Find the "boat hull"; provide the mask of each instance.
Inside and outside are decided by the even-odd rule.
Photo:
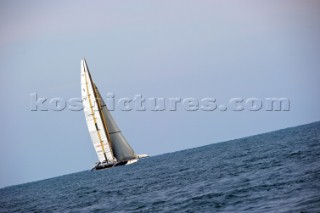
[[[137,159],[134,159],[130,160],[121,162],[113,163],[114,164],[110,163],[112,164],[108,163],[97,163],[91,170],[91,171],[94,170],[100,170],[114,167],[119,166],[127,165],[135,163],[139,160]]]

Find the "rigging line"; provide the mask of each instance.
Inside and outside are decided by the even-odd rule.
[[[89,94],[88,81],[87,77],[86,72],[84,73],[85,75],[86,86],[88,98],[91,111],[92,112],[95,125],[97,125],[96,116],[95,118],[92,104],[91,99]],[[108,162],[108,161],[105,150],[103,143],[103,141],[100,134],[100,131],[97,129],[98,136],[103,152],[105,158],[107,162]],[[85,67],[84,66],[84,71],[86,71]]]

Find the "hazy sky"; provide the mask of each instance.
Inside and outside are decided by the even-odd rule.
[[[320,78],[320,4],[318,0],[256,1],[195,1],[180,0],[138,1],[0,1],[0,60],[1,94],[0,187],[56,176],[89,169],[97,160],[86,125],[83,112],[63,111],[30,111],[31,93],[36,93],[41,97],[52,98],[57,97],[69,99],[80,96],[80,61],[85,55],[92,75],[103,96],[112,91],[118,97],[133,97],[136,93],[147,97],[192,97],[200,99],[206,97],[215,97],[218,103],[227,104],[229,99],[235,97],[252,98],[288,97],[291,102],[291,110],[284,112],[256,111],[197,111],[189,112],[184,110],[153,112],[122,111],[116,110],[113,114],[128,141],[137,153],[160,154],[270,131],[320,120],[319,82]]]

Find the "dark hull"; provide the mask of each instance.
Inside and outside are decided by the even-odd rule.
[[[128,161],[122,161],[124,162],[113,163],[115,164],[100,163],[96,164],[95,167],[92,168],[91,171],[94,170],[100,170],[114,167],[119,166],[125,165],[127,162]]]

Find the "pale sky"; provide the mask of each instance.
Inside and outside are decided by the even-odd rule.
[[[118,97],[132,97],[136,94],[141,94],[145,97],[192,97],[196,98],[213,97],[221,104],[227,104],[229,99],[236,97],[248,98],[255,97],[260,99],[276,97],[286,97],[290,99],[290,111],[274,112],[262,110],[256,112],[248,111],[237,112],[216,110],[208,112],[200,111],[189,112],[184,110],[155,112],[119,111],[112,112],[125,137],[137,153],[156,155],[252,135],[320,120],[319,82],[320,78],[320,4],[318,0],[253,1],[189,1],[185,0],[153,1],[14,1],[0,2],[0,84],[2,104],[0,114],[2,124],[0,130],[0,187],[32,181],[90,169],[97,160],[86,125],[83,112],[62,111],[30,112],[30,93],[37,93],[40,97],[51,98],[57,97],[69,99],[80,96],[80,61],[85,55],[93,78],[103,95],[112,92]]]

